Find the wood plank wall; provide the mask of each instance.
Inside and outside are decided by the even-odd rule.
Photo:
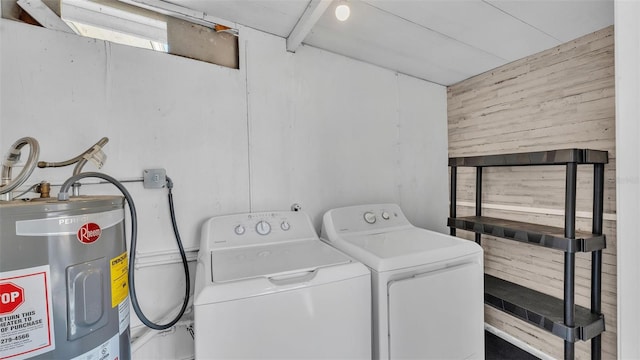
[[[603,260],[602,306],[606,321],[606,331],[603,335],[603,359],[616,359],[616,230],[615,179],[614,30],[611,26],[562,45],[517,61],[448,87],[449,157],[547,150],[563,148],[589,148],[608,151],[610,162],[605,167],[604,232],[608,238]],[[540,223],[563,227],[565,167],[539,167],[486,168],[483,173],[483,215]],[[485,251],[485,272],[561,298],[563,294],[563,252],[483,236],[483,247]],[[557,358],[563,358],[563,342],[558,338],[485,305],[485,319],[490,324]],[[593,166],[579,166],[577,203],[578,217],[576,225],[578,230],[591,231]],[[475,168],[458,168],[457,211],[459,216],[474,215],[475,189]],[[591,255],[582,253],[577,255],[576,303],[588,308],[590,304],[590,279]],[[590,359],[590,343],[578,342],[575,355],[581,359]],[[472,240],[473,234],[458,230],[458,235]]]

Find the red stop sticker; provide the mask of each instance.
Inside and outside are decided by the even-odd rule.
[[[101,235],[101,229],[99,225],[95,223],[86,223],[80,227],[77,233],[77,237],[80,242],[86,244],[90,244],[98,240]]]
[[[24,289],[14,284],[9,282],[9,283],[0,284],[0,315],[7,314],[12,312],[21,305],[24,301]]]

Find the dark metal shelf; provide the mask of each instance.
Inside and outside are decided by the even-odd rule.
[[[530,289],[498,278],[490,275],[485,275],[485,303],[549,332],[569,342],[575,342],[579,340],[586,341],[602,333],[605,329],[604,315],[592,313],[589,309],[575,305],[575,327],[564,326],[563,309],[563,300]]]
[[[560,150],[555,150],[535,152],[517,153],[492,155],[463,157],[453,157],[449,158],[449,166],[466,167],[516,166],[547,165],[565,165],[569,163],[584,164],[604,164],[608,163],[608,152],[604,151],[585,149],[564,149]]]
[[[564,339],[564,359],[575,359],[575,341],[591,339],[591,360],[601,360],[602,344],[600,333],[604,331],[604,319],[601,314],[602,250],[606,245],[606,237],[602,235],[603,221],[604,167],[608,160],[608,151],[575,148],[533,152],[465,157],[449,157],[450,175],[450,203],[448,223],[451,235],[455,236],[457,228],[475,232],[475,240],[479,245],[484,234],[564,251],[564,292],[561,300],[491,276],[485,276],[485,299],[486,303],[548,331]],[[534,165],[561,165],[565,167],[565,198],[564,227],[560,228],[486,217],[482,217],[482,176],[484,167],[503,166],[530,166]],[[593,166],[593,206],[592,233],[576,232],[576,198],[578,165],[589,164]],[[475,217],[458,217],[456,213],[457,167],[475,167]],[[591,252],[591,310],[575,305],[575,283],[576,255],[578,251]]]
[[[516,221],[480,216],[471,216],[469,217],[448,218],[448,226],[458,229],[470,231],[480,234],[484,234],[507,239],[560,250],[571,253],[580,252],[589,252],[604,249],[606,246],[606,239],[605,235],[594,234],[585,232],[575,232],[576,239],[571,239],[565,238],[563,228],[542,225]]]

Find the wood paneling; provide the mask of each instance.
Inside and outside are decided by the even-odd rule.
[[[606,330],[602,337],[603,359],[616,358],[616,289],[615,154],[614,30],[611,26],[554,48],[514,62],[448,87],[449,157],[547,150],[565,148],[589,148],[608,151],[610,162],[605,167],[604,211],[607,219],[603,224],[608,243],[603,256],[602,308],[606,321]],[[563,216],[556,214],[564,209],[565,168],[549,166],[487,168],[483,173],[483,202],[493,206],[482,211],[484,215],[556,226],[564,226]],[[485,272],[561,298],[563,294],[563,252],[484,236]],[[557,358],[563,358],[563,342],[559,338],[486,306],[486,322]],[[475,202],[475,169],[460,168],[458,172],[457,207],[459,216],[474,215],[474,208],[463,205]],[[589,308],[591,254],[577,254],[576,303]],[[592,212],[593,182],[592,165],[579,166],[577,200],[577,211]],[[590,343],[577,343],[576,358],[590,359]],[[577,230],[591,231],[591,218],[578,218],[576,225]],[[458,235],[472,240],[473,235],[460,230]],[[515,208],[520,211],[505,211],[500,206]],[[547,215],[540,209],[550,209]]]

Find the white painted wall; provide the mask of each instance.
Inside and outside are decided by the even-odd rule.
[[[618,298],[618,358],[623,359],[640,359],[640,285],[640,263],[637,258],[640,253],[640,244],[638,240],[638,220],[640,216],[640,142],[640,126],[638,120],[640,116],[640,43],[640,25],[637,20],[640,16],[640,3],[636,1],[615,1],[615,8],[616,116],[617,182],[617,220],[618,254],[617,258],[618,280],[617,294]]]
[[[286,52],[284,39],[246,28],[240,29],[241,67],[239,71],[169,55],[82,38],[2,19],[0,23],[0,150],[4,153],[17,138],[30,135],[40,140],[42,161],[58,161],[73,157],[105,135],[111,139],[105,150],[109,157],[102,171],[120,179],[139,178],[145,168],[164,167],[175,182],[174,195],[178,221],[186,249],[199,247],[200,226],[207,217],[238,212],[288,209],[292,203],[300,203],[319,230],[322,213],[333,207],[371,202],[398,202],[416,225],[444,232],[448,208],[446,88],[310,47],[302,47],[294,54]],[[144,190],[141,183],[128,183],[139,213],[139,249],[142,256],[165,250],[175,251],[164,190]],[[140,268],[136,274],[141,303],[148,316],[154,319],[179,302],[183,289],[179,265]],[[179,358],[189,355],[193,345],[184,330],[153,341],[136,353],[136,358]],[[35,170],[28,184],[45,179],[59,185],[73,169]],[[117,193],[108,185],[83,186],[83,193]],[[141,324],[134,318],[132,326]]]
[[[442,232],[446,232],[447,176],[447,140],[442,138],[446,133],[446,91],[443,87],[306,46],[299,48],[295,54],[283,52],[283,39],[245,28],[244,35],[254,40],[244,44],[247,52],[248,90],[249,96],[251,183],[252,210],[288,209],[292,203],[298,203],[311,215],[318,230],[322,214],[330,208],[368,202],[399,202],[415,224]]]

